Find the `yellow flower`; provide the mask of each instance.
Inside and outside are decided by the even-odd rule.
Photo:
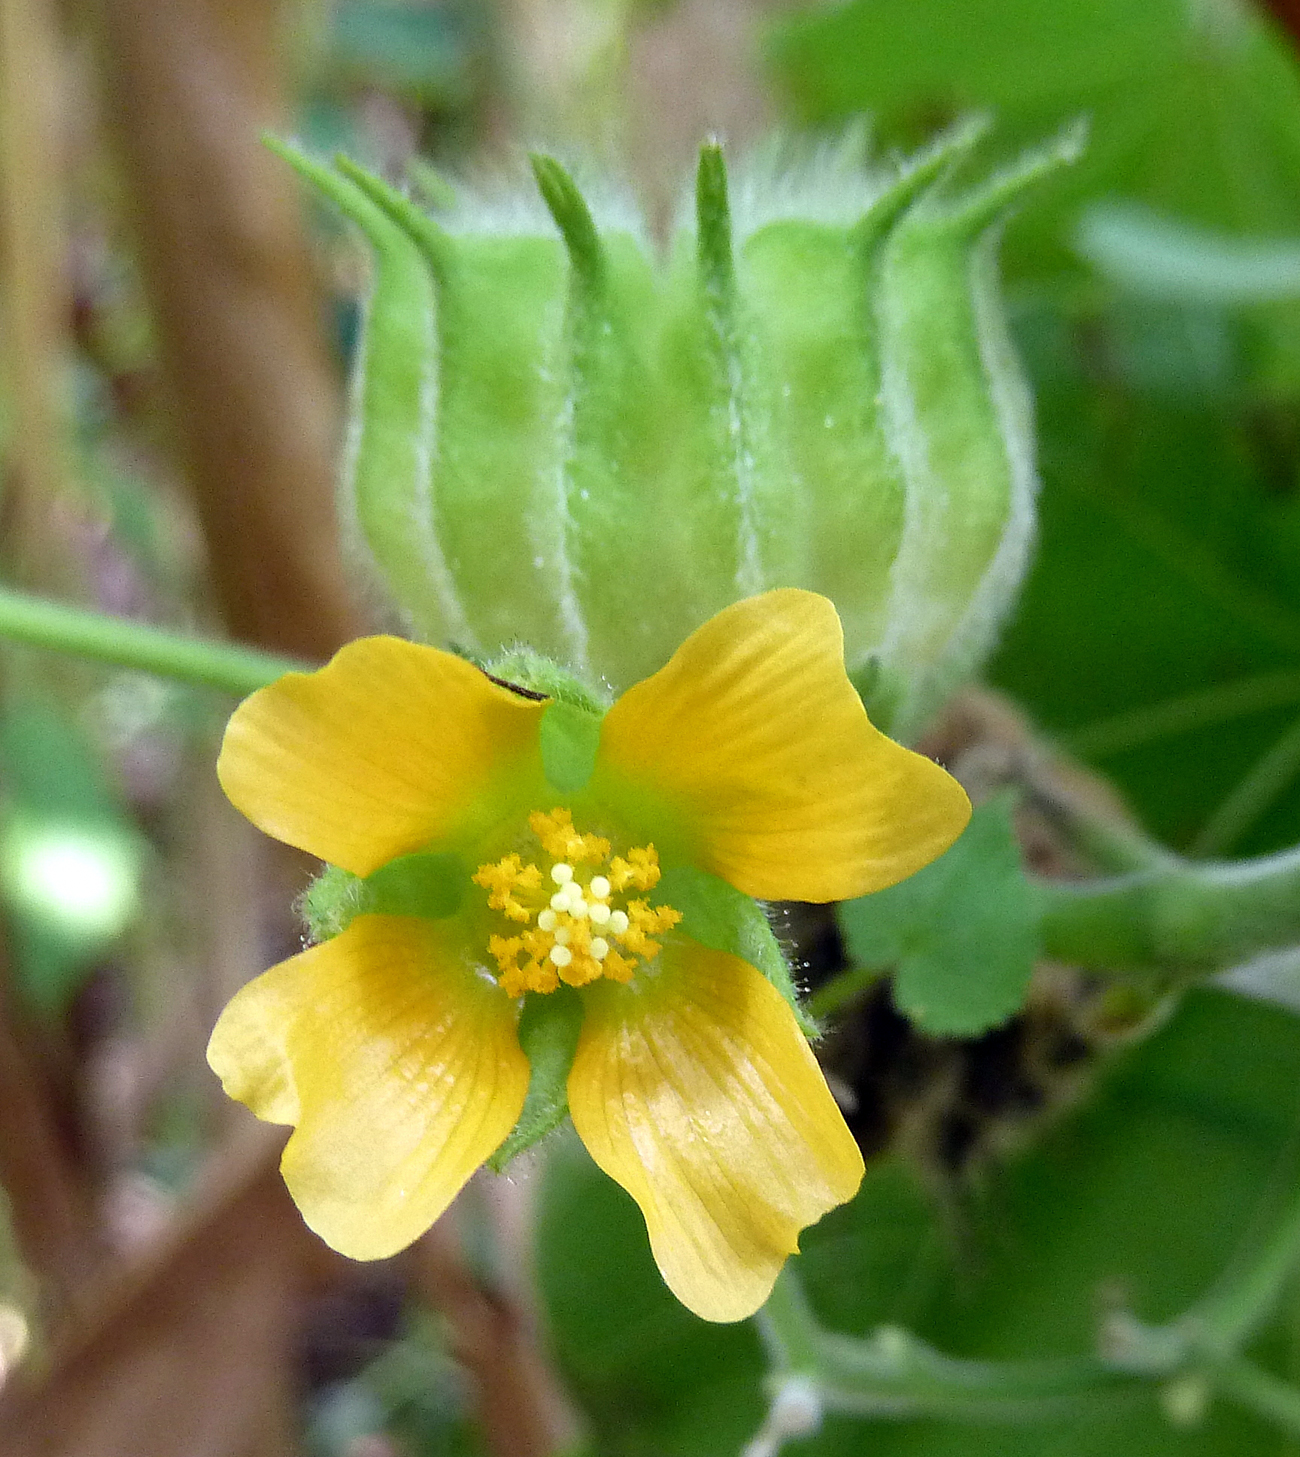
[[[281,1167],[306,1222],[336,1249],[360,1259],[388,1256],[424,1232],[518,1122],[531,1072],[517,1037],[521,1004],[568,985],[581,1000],[582,1026],[566,1087],[573,1125],[598,1165],[638,1201],[662,1276],[686,1306],[709,1320],[739,1320],[761,1305],[803,1228],[855,1194],[864,1165],[785,997],[750,963],[720,949],[667,896],[675,874],[705,872],[750,897],[826,901],[861,895],[899,881],[942,852],[962,830],[970,810],[963,791],[934,763],[891,742],[872,727],[843,669],[841,627],[831,603],[807,591],[779,590],[729,606],[691,636],[661,671],[630,689],[600,721],[594,768],[578,789],[547,782],[542,723],[551,703],[515,692],[450,653],[383,636],[352,642],[318,673],[289,675],[249,698],[230,719],[218,769],[229,799],[261,829],[361,878],[402,857],[435,852],[458,879],[455,901],[419,915],[359,913],[341,933],[271,969],[235,996],[215,1027],[208,1058],[229,1092],[264,1119],[294,1125]]]

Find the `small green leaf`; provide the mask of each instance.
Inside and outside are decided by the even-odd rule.
[[[413,853],[394,859],[365,879],[366,892],[360,911],[373,914],[418,916],[439,919],[453,915],[460,907],[465,878],[465,869],[460,857],[451,853]]]
[[[540,730],[540,747],[544,773],[552,786],[563,794],[575,794],[585,787],[594,769],[601,730],[601,717],[571,703],[553,701],[543,714]]]
[[[714,875],[687,864],[666,869],[652,897],[653,903],[671,905],[682,913],[681,932],[705,947],[734,955],[754,966],[780,992],[794,1012],[806,1037],[815,1038],[820,1030],[801,1008],[787,960],[759,903]]]
[[[519,1042],[530,1063],[531,1075],[524,1106],[515,1128],[487,1162],[495,1172],[501,1172],[512,1159],[558,1127],[568,1115],[567,1080],[576,1050],[583,1017],[582,1001],[576,989],[564,986],[552,993],[526,995],[518,1029]]]
[[[975,1035],[1006,1020],[1021,1006],[1039,946],[1037,900],[1024,873],[1011,822],[1012,797],[1004,794],[977,808],[965,832],[943,856],[899,885],[843,904],[838,914],[850,957],[857,967],[895,970],[894,997],[899,1009],[926,1031],[941,1035]]]

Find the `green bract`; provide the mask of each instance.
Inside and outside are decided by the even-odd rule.
[[[416,634],[485,657],[521,641],[619,689],[660,668],[675,645],[726,603],[780,585],[806,586],[833,598],[844,624],[847,660],[883,728],[908,738],[982,660],[1022,577],[1033,534],[1035,480],[1029,403],[1000,318],[992,257],[997,221],[1011,199],[1072,151],[1060,144],[962,194],[943,183],[976,134],[968,127],[900,168],[861,171],[828,154],[794,175],[756,167],[731,185],[718,147],[702,149],[693,213],[656,249],[632,215],[603,217],[552,158],[533,159],[537,193],[509,208],[461,209],[436,222],[390,186],[343,159],[334,169],[287,150],[284,155],[364,231],[377,262],[358,362],[345,497],[357,544]]]

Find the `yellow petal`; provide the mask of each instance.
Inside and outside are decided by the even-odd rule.
[[[754,968],[734,957],[681,941],[664,951],[660,974],[625,987],[604,981],[585,991],[586,1017],[567,1089],[573,1123],[596,1163],[632,1195],[645,1217],[654,1257],[667,1284],[684,1304],[706,1320],[731,1321],[747,1317],[764,1302],[786,1257],[797,1250],[798,1231],[855,1194],[863,1173],[863,1161],[786,1002]]]
[[[300,1107],[285,1037],[303,1010],[303,990],[323,948],[315,948],[277,965],[243,987],[224,1008],[210,1039],[206,1057],[228,1096],[246,1105],[258,1118],[268,1122],[292,1125],[299,1121]]]
[[[891,741],[872,726],[844,670],[842,631],[834,607],[825,597],[786,588],[733,604],[692,634],[664,668],[620,697],[604,721],[594,792],[616,800],[634,783],[657,795],[685,825],[685,850],[699,864],[755,897],[825,901],[851,898],[895,884],[939,855],[957,838],[969,818],[970,805],[961,787],[939,765]]]
[[[326,667],[309,674],[289,674],[243,701],[228,724],[217,769],[223,788],[236,807],[266,833],[359,875],[367,875],[392,859],[462,832],[477,835],[489,826],[474,821],[475,813],[484,814],[493,782],[519,781],[530,766],[539,774],[538,732],[544,704],[529,701],[492,682],[475,667],[451,654],[390,637],[371,637],[346,645]]]
[[[242,990],[218,1020],[208,1058],[230,1093],[267,1119],[297,1123],[281,1160],[285,1180],[308,1225],[337,1250],[356,1259],[382,1258],[399,1251],[427,1229],[517,1122],[527,1089],[530,1068],[516,1038],[514,1007],[499,989],[459,960],[445,924],[404,917],[362,916],[337,937],[280,964]]]

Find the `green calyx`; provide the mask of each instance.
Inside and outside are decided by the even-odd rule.
[[[365,914],[413,916],[440,920],[456,914],[461,908],[469,878],[461,857],[449,852],[423,852],[397,857],[363,879],[337,866],[327,866],[302,895],[298,907],[313,943],[328,940],[344,931],[357,916]]]
[[[577,794],[585,787],[594,771],[602,718],[610,703],[587,683],[551,659],[522,647],[513,647],[480,666],[495,681],[525,695],[550,700],[541,722],[540,743],[544,774],[552,787],[563,795]]]
[[[601,715],[610,705],[611,700],[575,674],[550,658],[524,647],[514,646],[479,664],[485,673],[499,683],[528,695],[549,698],[595,715]]]
[[[1069,159],[1072,143],[1044,149],[1016,168],[963,191],[950,178],[972,149],[979,128],[957,129],[901,168],[843,154],[809,159],[803,170],[756,161],[734,187],[720,147],[701,150],[692,214],[658,250],[631,209],[603,206],[550,157],[534,157],[532,187],[508,220],[466,204],[434,219],[400,192],[345,159],[332,166],[278,149],[363,232],[375,260],[366,329],[358,357],[346,498],[360,549],[415,631],[436,644],[454,643],[506,680],[597,714],[605,704],[549,677],[560,671],[507,646],[522,640],[581,675],[621,689],[657,670],[690,632],[727,603],[778,585],[802,585],[830,596],[842,615],[850,671],[878,663],[882,728],[912,737],[952,688],[978,667],[1017,590],[1033,534],[1034,469],[1027,400],[1002,327],[991,255],[998,217],[1041,175]]]
[[[526,993],[518,1027],[519,1042],[530,1064],[530,1080],[524,1106],[515,1128],[487,1162],[495,1172],[501,1172],[512,1159],[561,1126],[568,1116],[567,1081],[577,1048],[583,1013],[581,995],[572,987],[563,987],[549,994]]]
[[[821,1029],[802,1007],[788,961],[761,906],[752,898],[716,876],[690,865],[676,865],[666,869],[651,897],[652,905],[667,904],[682,912],[681,932],[707,948],[733,955],[755,967],[779,991],[793,1011],[805,1036],[814,1041]]]

